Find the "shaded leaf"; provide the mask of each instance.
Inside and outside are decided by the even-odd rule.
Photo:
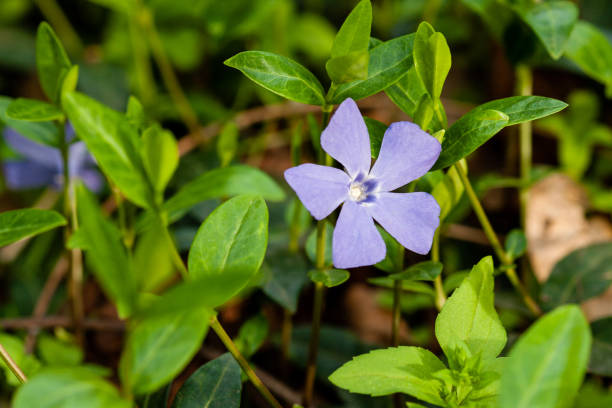
[[[277,303],[292,313],[296,312],[300,291],[307,281],[307,266],[303,257],[298,254],[292,254],[287,251],[281,251],[270,254],[266,257],[266,262],[262,268],[264,272],[261,287],[264,293]]]
[[[4,96],[0,96],[0,120],[6,125],[10,127],[25,137],[35,142],[52,147],[58,147],[60,143],[60,138],[58,129],[53,123],[45,122],[30,122],[12,119],[6,114],[7,108],[15,101],[12,99]]]
[[[311,280],[316,283],[320,283],[327,287],[331,287],[338,286],[346,281],[350,278],[350,274],[347,270],[333,269],[327,269],[321,270],[315,269],[308,272],[308,275]]]
[[[0,246],[5,246],[24,238],[42,233],[63,225],[67,223],[64,217],[55,211],[30,208],[28,209],[23,209],[7,211],[0,213]]]
[[[435,261],[424,261],[413,265],[408,268],[402,272],[389,275],[389,279],[400,280],[417,280],[432,281],[439,276],[442,271],[443,267],[442,263]]]
[[[595,321],[591,323],[591,329],[593,337],[592,347],[589,365],[589,372],[610,377],[612,374],[612,317],[607,317]]]

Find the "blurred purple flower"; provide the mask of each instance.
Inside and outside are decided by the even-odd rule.
[[[4,161],[3,166],[5,181],[8,188],[16,190],[30,189],[45,186],[50,186],[56,189],[61,189],[63,185],[63,164],[60,150],[37,143],[23,136],[11,128],[5,127],[3,133],[6,144],[23,157],[19,159],[9,159]],[[90,190],[98,192],[102,189],[104,181],[101,175],[96,168],[96,164],[93,158],[88,152],[84,143],[79,141],[71,144],[69,148],[69,158],[68,162],[70,177],[81,179]],[[66,124],[66,139],[69,143],[74,138],[74,130],[71,125]]]
[[[349,98],[340,105],[321,137],[321,144],[324,150],[344,166],[346,171],[314,164],[303,164],[284,171],[285,178],[314,218],[321,221],[344,202],[333,233],[333,264],[339,268],[346,268],[371,265],[384,259],[386,252],[385,244],[374,224],[374,219],[402,245],[415,253],[426,254],[431,248],[434,233],[439,224],[440,207],[431,194],[422,192],[408,193],[394,193],[390,192],[422,176],[433,166],[441,151],[440,142],[411,122],[398,122],[391,124],[385,133],[378,159],[371,168],[371,158],[370,143],[367,128],[355,102]]]

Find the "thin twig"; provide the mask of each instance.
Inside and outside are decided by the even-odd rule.
[[[27,382],[27,378],[23,372],[15,362],[10,355],[3,346],[4,345],[0,344],[0,355],[5,364],[8,366],[11,371],[18,379],[22,384]]]
[[[67,316],[45,316],[47,317],[10,318],[4,319],[0,319],[0,328],[14,330],[33,329],[56,328],[56,327],[69,328],[73,328],[73,320]],[[83,320],[83,328],[87,330],[104,331],[122,331],[126,328],[123,321],[116,319],[103,319],[87,318]]]

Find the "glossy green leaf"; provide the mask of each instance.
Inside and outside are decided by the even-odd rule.
[[[402,272],[389,275],[389,279],[400,280],[417,280],[432,281],[439,276],[442,271],[443,267],[442,263],[435,261],[424,261],[413,265],[408,268]]]
[[[116,305],[120,316],[124,317],[129,315],[133,308],[136,295],[136,289],[135,276],[131,267],[127,252],[121,241],[120,233],[113,223],[103,215],[95,197],[81,184],[76,187],[79,228],[76,235],[78,239],[78,246],[85,250],[86,259],[99,283],[106,294]]]
[[[210,318],[214,315],[210,310],[193,308],[195,310],[149,317],[137,323],[130,331],[121,358],[119,366],[119,374],[123,385],[134,394],[144,394],[155,390],[174,378],[189,362],[198,351],[207,332]]]
[[[567,303],[579,303],[604,292],[612,283],[612,243],[608,242],[590,245],[573,251],[558,262],[554,267],[549,277],[542,287],[541,296],[544,301],[545,307],[550,308]]]
[[[354,81],[349,83],[338,85],[332,92],[328,101],[333,104],[339,104],[347,98],[351,98],[358,100],[374,94],[383,90],[392,85],[400,79],[412,65],[413,61],[412,53],[414,38],[414,33],[389,40],[369,50],[369,62],[368,75],[367,79]]]
[[[178,144],[172,133],[163,129],[156,125],[146,129],[142,136],[142,154],[144,167],[151,183],[154,189],[159,193],[163,192],[175,171],[178,165],[179,157]]]
[[[11,119],[33,122],[60,120],[64,118],[62,111],[53,105],[39,100],[24,98],[17,98],[7,107],[6,112],[7,117]]]
[[[449,47],[443,34],[438,32],[432,32],[433,28],[426,22],[422,22],[417,31],[414,42],[414,66],[426,89],[430,96],[435,100],[439,98],[441,94],[443,86],[451,66],[451,56]]]
[[[63,94],[62,102],[67,115],[73,126],[78,137],[83,140],[101,168],[110,179],[128,199],[143,207],[149,207],[153,205],[153,193],[144,168],[140,154],[142,142],[135,129],[130,125],[125,116],[82,94],[75,92]]]
[[[515,96],[499,99],[487,102],[473,109],[468,114],[490,110],[495,110],[500,111],[508,116],[508,122],[505,126],[510,126],[524,122],[539,119],[556,113],[568,107],[567,103],[551,98],[539,96]]]
[[[329,77],[336,84],[348,83],[357,80],[367,80],[368,74],[369,54],[366,47],[366,49],[362,51],[355,51],[348,54],[332,58],[328,60],[325,67]]]
[[[578,17],[578,9],[576,5],[569,1],[553,1],[549,2],[541,2],[533,4],[526,4],[516,8],[521,17],[534,31],[552,58],[556,59],[560,58],[564,51],[566,44]]]
[[[171,222],[177,220],[186,210],[207,199],[231,196],[242,194],[256,194],[270,201],[282,201],[285,197],[285,193],[272,178],[260,170],[246,165],[234,165],[228,167],[211,170],[184,185],[178,192],[164,203],[163,209],[167,211]]]
[[[612,44],[603,32],[594,25],[585,21],[578,21],[575,26],[566,45],[565,51],[565,55],[578,65],[586,74],[607,86],[607,93],[609,97],[612,93]]]
[[[36,39],[36,62],[39,80],[44,91],[48,98],[55,103],[59,103],[61,97],[60,93],[65,78],[72,65],[62,45],[51,27],[46,22],[42,22],[38,28]]]
[[[422,96],[427,93],[427,91],[415,67],[413,65],[401,79],[391,86],[385,89],[385,92],[390,99],[405,113],[412,117],[413,117]]]
[[[274,251],[267,254],[266,261],[262,267],[263,275],[261,286],[264,293],[273,300],[284,308],[293,313],[297,310],[297,304],[300,291],[307,281],[307,267],[305,259],[299,254],[291,253],[288,251],[283,250],[281,251]]]
[[[7,211],[0,213],[0,246],[4,246],[20,240],[24,238],[45,232],[60,226],[66,225],[66,221],[64,217],[55,211],[30,208],[28,209],[23,209]]]
[[[132,408],[132,402],[120,398],[119,393],[115,386],[85,369],[72,367],[70,368],[49,368],[30,378],[28,382],[18,389],[14,397],[12,407],[17,408],[80,408],[84,407],[91,408]]]
[[[593,339],[590,361],[588,366],[589,372],[600,375],[611,377],[612,375],[612,317],[609,316],[595,321],[591,323],[591,328]]]
[[[440,382],[432,376],[435,372],[445,368],[444,364],[431,352],[423,348],[402,346],[400,347],[375,350],[366,354],[358,355],[338,369],[328,379],[335,385],[355,393],[366,394],[373,396],[380,396],[399,392],[408,394],[430,403],[440,405],[445,405],[439,394],[441,393]]]
[[[515,229],[510,232],[506,238],[505,244],[505,248],[506,252],[511,259],[517,259],[525,253],[527,246],[527,239],[524,232],[519,229]]]
[[[14,101],[13,99],[4,96],[0,96],[0,121],[15,130],[23,136],[35,142],[52,147],[58,147],[60,140],[58,128],[53,123],[45,122],[30,122],[12,119],[8,116],[6,112],[8,108]]]
[[[320,283],[327,287],[332,287],[337,286],[347,281],[350,277],[350,273],[346,270],[334,269],[327,269],[321,270],[315,269],[308,272],[309,279],[315,283]]]
[[[194,280],[208,282],[210,289],[200,295],[211,300],[210,306],[215,307],[227,301],[247,285],[260,268],[267,248],[268,230],[268,211],[264,200],[260,197],[248,195],[242,195],[231,199],[215,209],[200,227],[190,249],[188,261],[190,278]]]
[[[591,340],[588,324],[579,307],[574,305],[567,305],[559,308],[541,318],[521,336],[511,351],[502,374],[499,401],[499,408],[561,408],[570,407],[583,379],[589,356]]]
[[[331,51],[331,58],[343,56],[353,52],[367,51],[369,46],[372,17],[372,8],[370,0],[361,0],[355,7],[347,17],[338,32],[334,40]]]
[[[251,80],[263,87],[285,98],[298,102],[314,105],[325,105],[325,100],[323,88],[319,81],[308,69],[289,58],[269,52],[257,51],[246,51],[238,54],[225,61],[225,65],[238,69]]]
[[[470,154],[502,129],[508,124],[509,116],[497,110],[487,110],[474,112],[474,110],[463,116],[452,125],[445,134],[441,153],[437,161],[432,168],[432,170],[442,169],[455,163]]]
[[[171,408],[240,408],[240,401],[242,384],[240,367],[231,354],[226,353],[205,364],[193,373],[182,386],[177,393]]]
[[[483,359],[491,359],[497,357],[504,347],[507,339],[506,332],[500,321],[494,306],[494,294],[493,259],[489,256],[484,258],[476,265],[472,269],[469,275],[454,292],[444,305],[436,320],[435,327],[435,334],[446,356],[451,356],[465,344],[473,356],[480,354]]]
[[[383,138],[386,131],[388,127],[387,125],[377,120],[367,117],[363,117],[369,134],[370,140],[371,154],[372,158],[377,158],[381,147]]]
[[[218,155],[221,163],[221,167],[225,167],[229,165],[235,156],[238,148],[239,129],[235,121],[229,121],[222,129],[218,137],[216,146]]]

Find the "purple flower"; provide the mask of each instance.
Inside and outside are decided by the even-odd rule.
[[[11,189],[16,190],[36,188],[44,186],[50,186],[59,190],[63,185],[63,164],[60,150],[37,143],[23,136],[11,128],[5,127],[3,134],[6,143],[15,151],[20,154],[23,158],[4,160],[3,169],[6,185]],[[89,189],[97,192],[101,190],[104,182],[102,177],[96,169],[96,163],[88,152],[84,143],[79,141],[70,144],[68,165],[71,179],[75,177],[82,179]],[[74,136],[74,130],[69,123],[66,127],[66,140],[70,141]]]
[[[431,248],[434,233],[439,224],[440,207],[431,194],[422,192],[408,193],[394,193],[390,192],[424,175],[435,163],[441,151],[441,143],[411,122],[398,122],[391,124],[385,133],[378,158],[372,167],[369,136],[366,126],[355,102],[347,98],[339,107],[321,136],[322,148],[345,167],[345,171],[336,168],[312,164],[303,164],[284,171],[285,178],[314,218],[322,220],[343,203],[333,234],[333,264],[339,268],[348,268],[375,264],[384,259],[386,252],[385,244],[374,224],[374,219],[403,246],[416,253],[427,254]]]

